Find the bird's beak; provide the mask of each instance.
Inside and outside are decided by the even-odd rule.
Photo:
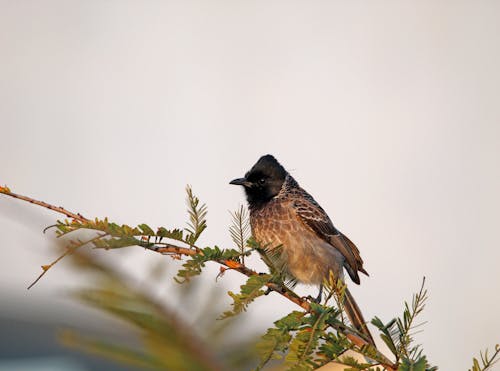
[[[238,178],[233,180],[228,184],[235,185],[240,185],[245,187],[249,187],[253,184],[250,182],[246,180],[248,179],[244,178]]]

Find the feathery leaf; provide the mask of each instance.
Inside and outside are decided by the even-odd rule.
[[[188,185],[186,188],[187,196],[188,212],[190,221],[188,223],[188,228],[184,229],[189,233],[186,237],[186,241],[189,245],[193,247],[196,242],[201,234],[206,228],[207,226],[206,222],[207,208],[205,204],[200,205],[199,199],[192,193],[192,188]]]
[[[479,362],[477,358],[473,358],[473,364],[472,368],[469,369],[469,371],[485,371],[490,370],[492,366],[500,360],[499,355],[500,357],[500,344],[496,344],[495,349],[495,351],[491,357],[488,354],[488,350],[487,348],[483,354],[482,350],[480,353],[481,365]]]
[[[221,317],[223,319],[236,315],[246,310],[249,304],[253,301],[258,297],[264,295],[265,292],[261,289],[265,284],[269,282],[271,275],[267,274],[261,275],[254,275],[249,277],[245,284],[240,286],[240,293],[236,294],[230,291],[228,293],[233,299],[232,310],[224,312]]]
[[[241,255],[241,263],[244,264],[244,259],[247,242],[250,237],[250,229],[249,216],[247,211],[242,204],[239,209],[232,213],[231,212],[232,220],[232,224],[229,230],[233,241],[236,245],[240,251]]]

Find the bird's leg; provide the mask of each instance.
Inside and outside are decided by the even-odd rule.
[[[316,303],[320,303],[322,299],[323,288],[323,284],[320,284],[318,296],[314,299],[315,304]]]
[[[300,298],[303,300],[308,300],[315,303],[320,303],[322,298],[323,286],[324,285],[320,284],[318,296],[315,298],[310,295]]]

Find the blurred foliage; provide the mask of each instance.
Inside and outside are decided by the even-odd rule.
[[[143,284],[134,283],[131,278],[117,271],[110,265],[98,260],[95,256],[84,251],[78,251],[73,254],[74,267],[79,269],[89,271],[97,278],[93,286],[75,291],[72,296],[85,304],[108,313],[136,331],[140,340],[139,345],[131,346],[129,339],[123,344],[87,336],[68,330],[62,332],[59,337],[65,345],[103,356],[144,369],[185,370],[235,370],[247,368],[254,358],[253,345],[255,339],[249,339],[228,345],[226,339],[233,336],[238,327],[237,320],[216,321],[223,298],[221,290],[216,286],[210,294],[200,295],[199,281],[192,281],[186,284],[173,286],[168,295],[160,300],[158,295],[148,294]],[[189,318],[193,325],[188,325],[187,320],[180,315],[186,308],[189,312]],[[196,306],[189,305],[195,301]],[[160,276],[151,280],[156,281]]]
[[[58,238],[86,230],[94,233],[90,239],[70,237],[62,254],[50,264],[42,266],[42,273],[33,284],[63,258],[71,254],[75,257],[76,267],[90,271],[101,278],[96,285],[76,292],[74,297],[92,307],[100,309],[136,329],[141,340],[139,347],[93,338],[69,331],[63,333],[60,338],[67,345],[102,355],[145,369],[184,370],[240,370],[256,366],[255,370],[272,367],[296,371],[317,369],[332,362],[346,366],[344,370],[364,370],[433,371],[438,368],[430,365],[419,344],[415,344],[414,336],[422,325],[416,321],[424,309],[427,296],[424,281],[410,303],[405,302],[402,317],[395,318],[385,323],[376,316],[371,322],[392,354],[390,359],[364,340],[362,335],[345,320],[342,311],[344,284],[331,278],[323,283],[327,292],[321,303],[299,297],[270,256],[250,237],[248,214],[242,206],[232,216],[232,226],[228,229],[237,248],[197,247],[198,239],[207,227],[207,208],[193,193],[190,187],[186,188],[189,220],[186,228],[153,228],[143,223],[135,227],[113,223],[106,218],[90,220],[82,216],[28,197],[14,194],[8,187],[0,187],[0,193],[37,204],[69,216],[69,220],[59,220],[53,227]],[[178,260],[186,259],[174,278],[180,285],[162,299],[148,293],[147,286],[136,287],[128,276],[118,272],[81,248],[88,245],[101,249],[117,249],[130,246],[138,246]],[[256,299],[272,292],[277,292],[300,306],[301,310],[294,311],[275,322],[257,342],[251,338],[239,343],[226,341],[238,333],[236,318]],[[228,270],[235,270],[248,277],[238,293],[228,292],[233,301],[231,309],[219,314],[217,302],[222,297],[215,292],[207,293],[206,283],[201,289],[205,294],[199,296],[195,286],[202,281],[192,279],[201,274],[209,261],[218,263],[221,268],[217,279]],[[480,352],[480,361],[474,357],[472,371],[484,371],[490,369],[500,355],[500,348],[497,344],[494,354]],[[256,251],[270,271],[259,273],[245,265],[245,258]],[[176,311],[189,314],[192,325]],[[175,309],[172,305],[174,294],[178,291]],[[353,353],[363,357],[354,358]]]
[[[471,371],[483,371],[490,370],[496,362],[498,362],[499,358],[497,358],[500,354],[500,344],[495,345],[495,349],[494,353],[490,356],[487,349],[483,353],[481,350],[480,355],[481,364],[477,358],[473,358],[473,365],[471,369],[468,370]]]

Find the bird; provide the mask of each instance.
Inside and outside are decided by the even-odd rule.
[[[274,265],[293,281],[311,285],[319,285],[320,289],[319,300],[321,300],[322,285],[325,279],[329,279],[331,274],[335,280],[339,279],[344,283],[344,268],[354,283],[360,284],[359,272],[369,276],[363,265],[363,261],[355,244],[335,227],[326,212],[307,191],[300,187],[298,183],[272,155],[268,154],[260,158],[244,177],[232,180],[229,184],[243,186],[245,192],[249,210],[251,231],[254,238],[273,259]],[[374,346],[374,342],[360,309],[347,287],[344,296],[343,308],[352,325],[364,336],[366,341]]]

